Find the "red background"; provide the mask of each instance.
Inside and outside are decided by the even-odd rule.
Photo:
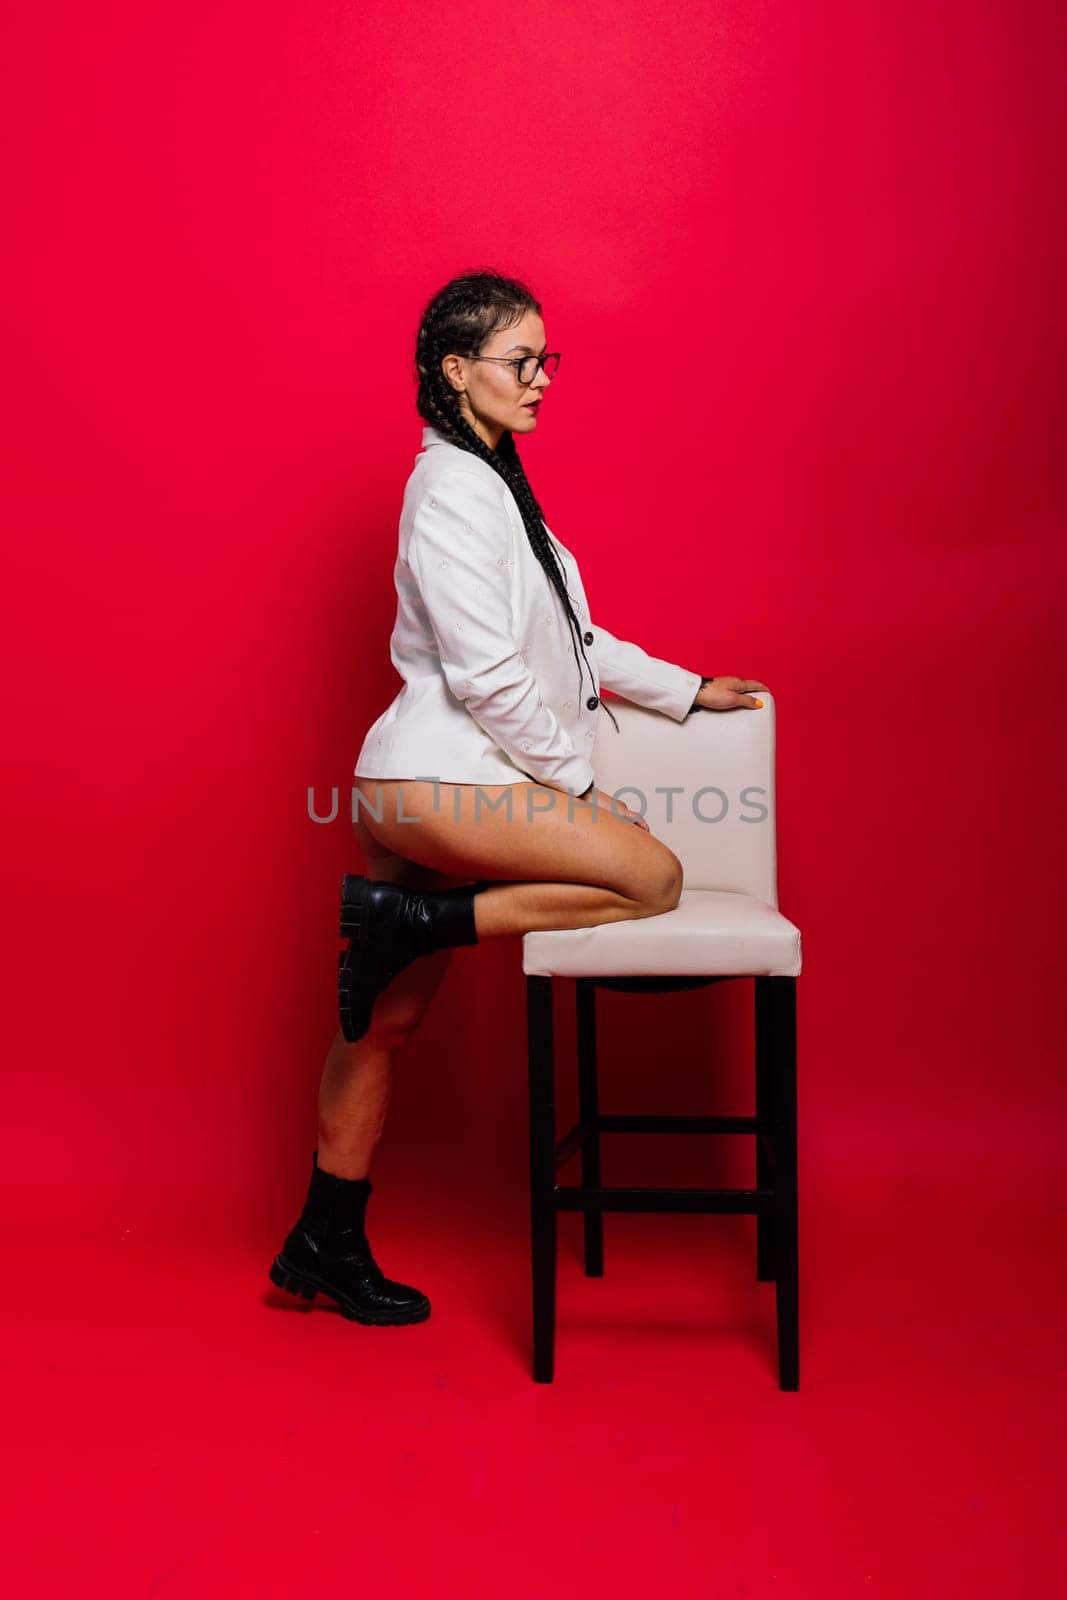
[[[5,1164],[16,1559],[36,1562],[32,1591],[172,1595],[308,1593],[365,1578],[398,1594],[579,1595],[593,1571],[628,1595],[654,1585],[702,1596],[1042,1593],[1054,1552],[1062,1053],[1059,991],[1063,632],[1063,27],[1058,5],[677,3],[214,5],[9,5],[2,31],[9,152],[2,315],[11,460],[5,592],[7,1023]],[[398,1069],[367,1225],[386,1269],[431,1293],[432,1322],[402,1333],[282,1314],[265,1275],[306,1187],[321,1061],[335,1029],[336,885],[361,864],[345,824],[309,821],[306,790],[346,789],[364,731],[398,687],[388,659],[397,512],[420,436],[410,369],[421,306],[453,274],[487,264],[529,281],[564,363],[537,433],[519,447],[550,524],[580,557],[594,612],[613,631],[698,671],[760,676],[778,698],[780,906],[803,930],[800,1024],[802,1390],[776,1390],[771,1289],[754,1283],[753,1219],[612,1217],[602,1284],[580,1277],[577,1218],[563,1218],[557,1383],[529,1380],[523,987],[517,940],[463,952]],[[738,992],[604,1000],[606,1109],[747,1109],[749,999]],[[606,1181],[747,1181],[747,1160],[718,1141],[610,1153]]]

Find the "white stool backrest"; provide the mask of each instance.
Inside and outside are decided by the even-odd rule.
[[[619,725],[618,734],[601,705],[593,758],[598,787],[645,815],[652,832],[669,846],[683,863],[686,888],[727,890],[751,894],[777,907],[777,869],[775,793],[775,704],[769,691],[759,690],[763,708],[725,712],[696,710],[680,724],[670,717],[613,696],[610,705]]]

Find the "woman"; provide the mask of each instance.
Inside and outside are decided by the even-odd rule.
[[[428,425],[404,496],[395,578],[399,608],[389,648],[404,687],[368,731],[356,763],[356,831],[368,870],[342,880],[341,932],[351,942],[339,959],[340,1030],[327,1057],[319,1095],[319,1137],[305,1209],[271,1268],[272,1281],[310,1299],[323,1290],[355,1320],[385,1324],[424,1320],[431,1304],[419,1290],[383,1277],[363,1231],[371,1155],[385,1119],[392,1052],[412,1036],[444,974],[452,948],[495,935],[573,928],[664,913],[679,903],[681,862],[631,809],[596,789],[591,761],[602,685],[680,721],[698,706],[716,711],[761,707],[750,691],[767,685],[735,676],[707,677],[655,657],[592,622],[576,559],[547,528],[517,453],[513,436],[533,433],[560,357],[547,351],[541,307],[522,283],[484,271],[451,281],[429,302],[416,338],[417,409]]]

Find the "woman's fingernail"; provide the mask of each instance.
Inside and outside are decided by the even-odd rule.
[[[757,707],[762,708],[764,704],[762,700],[757,699],[755,703]]]

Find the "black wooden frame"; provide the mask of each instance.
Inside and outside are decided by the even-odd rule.
[[[603,1276],[603,1211],[739,1214],[757,1215],[757,1280],[775,1282],[779,1388],[796,1391],[799,1386],[796,1016],[796,977],[576,977],[579,1120],[556,1141],[553,1005],[555,977],[530,974],[526,980],[528,1054],[534,1381],[553,1380],[556,1316],[557,1212],[583,1211],[585,1274]],[[658,993],[725,981],[754,983],[755,1116],[602,1115],[599,1110],[595,988]],[[602,1187],[600,1168],[600,1134],[616,1131],[745,1134],[756,1137],[756,1189]],[[581,1158],[581,1185],[558,1185],[555,1174],[577,1152]]]

